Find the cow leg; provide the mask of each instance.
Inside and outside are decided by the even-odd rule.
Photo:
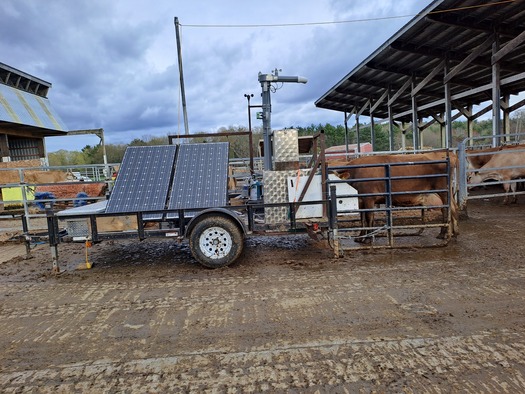
[[[442,227],[440,232],[437,238],[447,240],[454,236],[458,235],[458,214],[457,205],[455,199],[451,197],[451,204],[449,208],[447,209],[446,207],[441,208],[442,216],[442,223],[448,223],[448,211],[450,208],[450,213],[451,221],[450,226]],[[447,204],[448,194],[433,194],[439,199],[434,201],[432,205],[443,205]]]
[[[451,221],[452,233],[452,237],[457,237],[459,234],[459,208],[456,200],[453,196],[453,198],[451,198]]]
[[[355,242],[364,243],[364,241],[366,236],[366,232],[363,228],[359,233],[359,235],[355,238]],[[362,212],[360,214],[360,221],[361,227],[365,227],[366,225],[366,219],[365,214],[366,213]]]
[[[510,203],[514,203],[518,200],[517,199],[516,195],[514,193],[514,196],[510,197],[510,193],[511,191],[515,193],[515,183],[504,183],[503,186],[505,194],[503,201],[503,205],[509,204],[509,199],[511,200]]]
[[[374,223],[374,211],[368,211],[366,212],[361,212],[361,227],[372,227]],[[372,241],[372,237],[368,235],[371,231],[366,229],[361,230],[359,236],[354,241],[365,244],[370,244]],[[370,209],[374,207],[374,203],[368,203],[368,201],[361,204],[361,209]]]
[[[448,228],[449,227],[441,227],[441,230],[437,238],[442,239],[449,239],[450,237],[450,232]],[[448,220],[448,212],[447,208],[441,208],[442,214],[442,219],[443,223],[446,223]]]
[[[515,194],[517,189],[517,183],[511,183],[510,186],[511,190],[513,194],[511,201],[512,204],[517,204],[517,195]]]
[[[508,204],[509,195],[509,189],[510,189],[508,184],[503,184],[504,192],[505,194],[503,199],[503,203],[504,205]]]

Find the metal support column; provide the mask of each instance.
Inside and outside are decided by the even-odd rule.
[[[249,139],[249,143],[250,165],[250,174],[254,176],[254,162],[253,141],[253,135],[251,117],[251,108],[254,107],[261,107],[257,105],[252,106],[250,103],[250,99],[255,95],[251,94],[244,94],[244,97],[247,98],[248,105],[248,109]]]
[[[492,141],[492,146],[495,147],[501,145],[500,137],[496,137],[501,134],[501,105],[500,101],[501,97],[500,80],[500,66],[499,62],[495,62],[492,66],[492,109],[493,107],[492,116],[493,120]],[[499,50],[499,38],[496,34],[492,48],[492,52],[494,56]]]
[[[508,143],[509,142],[511,141],[511,136],[510,138],[511,131],[510,110],[509,112],[510,102],[510,95],[506,94],[503,98],[503,121],[502,126],[503,128],[502,133],[504,136],[504,142]]]
[[[351,117],[355,111],[355,109],[353,109],[350,113],[344,112],[344,116],[345,136],[345,157],[348,161],[349,148],[349,144],[350,142],[348,132],[349,134],[348,123],[348,122]]]
[[[472,116],[473,106],[469,104],[467,108],[469,115],[467,118],[467,135],[469,147],[473,145],[474,121]]]
[[[263,166],[264,170],[272,170],[273,168],[272,162],[273,152],[273,148],[271,139],[272,135],[271,124],[271,107],[270,84],[269,80],[261,82],[262,91],[261,98],[262,96],[263,136],[264,155],[263,162]]]
[[[344,113],[344,120],[345,134],[344,138],[345,144],[345,159],[348,159],[348,148],[349,143],[348,138],[348,116],[346,110]]]
[[[416,96],[412,94],[412,120],[413,142],[413,150],[415,151],[420,149],[419,136],[419,129],[418,112]],[[412,78],[412,89],[413,91],[416,85],[416,81],[415,78]]]
[[[447,148],[447,144],[446,131],[445,122],[441,121],[440,123],[439,121],[440,130],[440,134],[441,148]],[[444,114],[440,114],[441,118],[444,119],[446,119],[445,118]]]
[[[375,127],[372,107],[372,100],[370,100],[370,120],[371,134],[371,138],[372,150],[375,151],[376,151],[376,142]]]
[[[356,122],[356,134],[357,152],[359,153],[361,152],[360,133],[359,117],[359,113],[356,113],[356,118],[355,116]]]
[[[445,86],[445,127],[446,134],[445,132],[445,138],[446,148],[452,148],[452,116],[451,114],[452,110],[451,95],[451,91],[450,82],[446,82],[444,86]],[[444,70],[444,75],[447,76],[449,69],[448,61],[446,60]]]
[[[394,124],[392,107],[390,103],[391,93],[391,89],[389,86],[388,91],[389,91],[388,96],[388,108],[389,128],[389,150],[392,151],[394,150]]]

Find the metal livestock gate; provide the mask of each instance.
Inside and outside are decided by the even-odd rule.
[[[489,199],[506,197],[503,187],[498,187],[505,184],[517,186],[524,181],[525,175],[525,145],[521,145],[519,139],[523,135],[517,134],[496,135],[497,141],[504,141],[505,145],[495,146],[492,136],[483,136],[464,139],[459,145],[458,150],[459,173],[458,182],[458,203],[461,210],[466,207],[469,200],[480,199]],[[475,168],[472,163],[478,161],[487,162],[491,157],[498,156],[504,159],[517,154],[521,156],[517,163],[511,164],[509,159],[500,161],[509,163],[491,168],[491,172],[503,172],[507,170],[515,170],[514,172],[520,175],[512,179],[503,180],[501,179],[492,179],[481,182],[473,183],[469,181],[473,175],[487,173],[489,168]],[[516,196],[525,194],[525,191],[518,188],[516,191],[508,193],[508,196]]]
[[[428,247],[443,246],[447,244],[452,234],[452,207],[455,203],[453,199],[453,181],[449,156],[442,160],[422,161],[410,161],[410,154],[406,154],[406,162],[382,163],[378,154],[376,164],[353,166],[332,167],[328,170],[341,171],[359,167],[380,168],[384,170],[384,176],[351,180],[353,185],[364,182],[384,182],[384,190],[372,193],[360,193],[359,198],[376,198],[384,200],[381,205],[377,205],[373,208],[338,211],[339,215],[343,214],[347,216],[337,217],[330,225],[332,234],[331,239],[336,255],[342,255],[343,250],[378,248]],[[410,188],[393,187],[394,183],[419,179],[433,179],[444,179],[446,188],[422,190]],[[420,202],[414,205],[406,206],[395,205],[397,198],[403,197],[430,196],[439,193],[446,195],[445,200],[438,204],[426,204],[421,201],[426,198],[419,198]],[[399,175],[404,169],[423,164],[444,164],[442,172],[424,175]],[[331,206],[335,205],[337,200],[349,196],[337,195],[333,185],[350,180],[327,180],[330,187]],[[374,223],[370,226],[361,221],[361,216],[367,213],[374,214]],[[446,235],[437,242],[432,229],[440,229],[440,233]],[[392,175],[394,168],[398,169],[398,175]],[[442,211],[436,216],[436,210]]]

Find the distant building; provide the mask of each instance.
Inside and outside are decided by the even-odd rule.
[[[52,84],[4,64],[0,63],[0,162],[40,159],[46,158],[44,137],[67,135],[67,128],[61,119],[52,107],[47,96]]]
[[[347,150],[347,146],[343,145],[333,146],[325,149],[325,153],[327,157],[327,160],[334,160],[347,159],[346,154],[353,156],[357,151],[357,144],[348,144],[348,151]],[[360,153],[366,153],[373,152],[373,148],[371,143],[366,142],[364,143],[360,143]]]

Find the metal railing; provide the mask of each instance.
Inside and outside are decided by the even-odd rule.
[[[50,186],[58,186],[66,189],[71,186],[98,184],[104,183],[109,192],[114,182],[112,175],[118,164],[102,164],[98,165],[56,166],[0,168],[0,188],[2,195],[0,214],[13,216],[21,213],[25,216],[29,230],[33,229],[30,219],[45,217],[44,206],[48,203],[53,204],[56,209],[62,209],[66,207],[105,199],[106,195],[98,196],[82,196],[77,194],[63,198],[55,198],[49,193],[46,197],[45,192],[39,192],[39,188],[44,189]],[[32,181],[28,178],[34,179],[34,175],[28,176],[36,173],[42,180],[44,175],[52,171],[64,174],[62,178],[67,180],[58,182]],[[17,173],[16,180],[6,177],[8,172]],[[10,194],[14,194],[16,198],[5,198]],[[81,177],[81,179],[75,179],[75,175]]]
[[[353,214],[351,218],[330,218],[332,230],[332,238],[336,252],[350,249],[428,246],[440,246],[446,244],[451,234],[451,207],[452,201],[451,190],[450,159],[428,161],[381,163],[378,157],[379,163],[374,164],[333,167],[328,169],[340,172],[354,168],[377,168],[382,170],[384,176],[361,178],[349,180],[328,180],[332,205],[330,212]],[[355,197],[355,195],[337,195],[335,185],[350,181],[359,190],[358,183],[367,183],[374,182],[377,187],[371,192],[358,194],[361,201],[368,199],[376,203],[381,201],[381,205],[369,204],[374,207],[365,208],[360,203],[360,208],[343,211],[335,209],[336,200],[348,197]],[[442,172],[422,175],[392,175],[392,169],[425,164],[444,164]],[[423,243],[419,238],[417,242],[394,242],[395,238],[421,235],[424,230],[429,228],[441,228],[441,235],[445,232],[449,235],[439,242],[429,242]],[[410,197],[425,196],[434,194],[446,195],[445,199],[441,198],[441,204],[424,204],[420,202],[409,206],[399,205],[396,200],[405,196]],[[416,188],[400,186],[399,182],[407,182],[420,179],[438,179],[443,178],[443,188],[437,188],[420,190]],[[431,209],[442,209],[440,221],[435,219],[430,220],[426,212]],[[372,222],[367,223],[365,216],[374,218]],[[361,219],[356,218],[355,214],[361,214]],[[377,243],[378,238],[386,240]]]
[[[488,199],[522,195],[525,191],[509,190],[507,193],[503,187],[514,185],[525,181],[520,177],[525,176],[525,160],[519,160],[518,163],[511,163],[508,159],[509,165],[494,167],[492,162],[485,166],[493,157],[498,156],[502,158],[509,157],[518,153],[525,158],[525,145],[519,145],[519,139],[523,134],[507,134],[495,136],[486,136],[467,138],[460,143],[458,147],[459,176],[458,183],[458,204],[462,210],[466,207],[468,200],[481,199]],[[473,175],[478,174],[486,174],[489,172],[502,174],[507,170],[518,170],[513,173],[522,175],[513,179],[493,179],[479,183],[475,183],[469,182]],[[486,142],[494,138],[502,141],[507,140],[505,144],[495,147]],[[502,185],[501,190],[496,192],[491,186]],[[475,167],[474,163],[483,163]],[[511,137],[515,137],[514,141]]]

